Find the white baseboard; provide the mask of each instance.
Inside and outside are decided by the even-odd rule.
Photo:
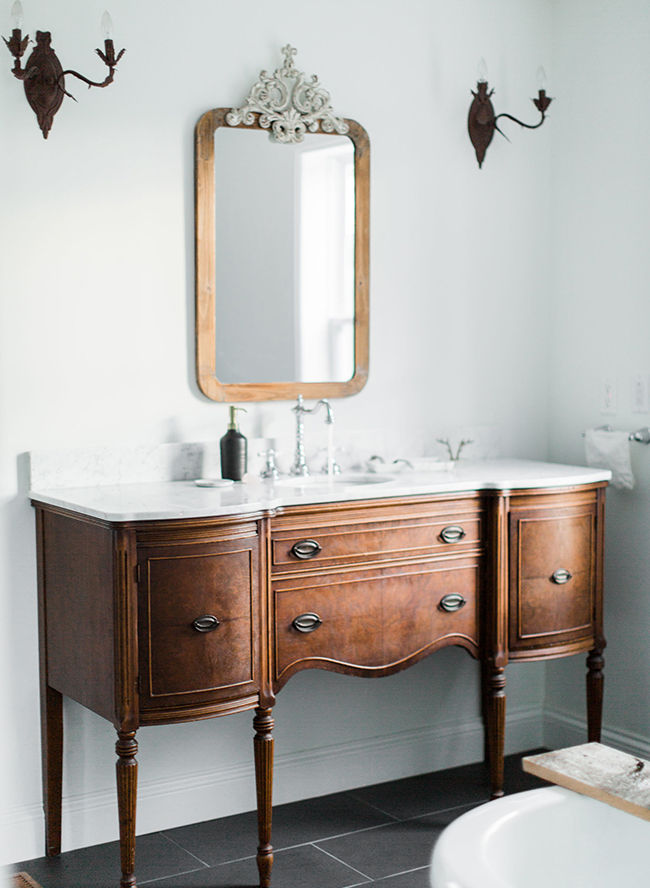
[[[557,749],[580,744],[587,742],[587,731],[585,719],[576,717],[571,713],[556,709],[545,708],[544,713],[544,745],[552,749]],[[646,736],[640,735],[633,732],[613,729],[603,726],[601,739],[602,743],[644,759],[650,759],[650,739]]]
[[[434,726],[355,741],[343,742],[296,753],[282,753],[276,747],[274,802],[278,804],[461,765],[481,760],[483,752],[483,728],[479,718],[467,722]],[[252,760],[245,764],[216,768],[208,772],[197,771],[155,782],[141,780],[138,792],[138,833],[145,833],[247,811],[255,807],[254,775]],[[550,748],[561,748],[586,742],[585,720],[560,709],[528,707],[509,711],[507,719],[506,752],[512,753],[544,745]],[[117,839],[117,810],[115,792],[111,789],[66,797],[63,802],[63,851]],[[12,809],[0,818],[0,861],[5,864],[43,856],[43,816],[40,804]],[[601,742],[650,761],[650,740],[647,736],[604,726]]]
[[[292,753],[283,753],[276,748],[274,791],[274,803],[279,804],[479,761],[483,755],[483,728],[480,718],[467,722],[428,727]],[[142,834],[251,810],[255,807],[254,774],[251,749],[251,763],[186,774],[155,782],[141,780],[138,790],[137,833]],[[115,792],[106,790],[64,798],[62,818],[63,851],[114,840],[117,836],[117,809]],[[40,806],[30,805],[7,813],[0,823],[0,832],[4,841],[3,857],[5,864],[43,856],[43,814]],[[506,752],[516,752],[541,745],[543,736],[542,712],[537,706],[510,711],[507,718]]]

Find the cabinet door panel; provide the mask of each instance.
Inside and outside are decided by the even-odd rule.
[[[570,499],[566,506],[553,509],[513,508],[510,518],[510,583],[509,636],[511,653],[575,643],[592,638],[595,617],[595,562],[596,552],[595,507],[589,504],[570,508]]]
[[[181,545],[142,549],[139,553],[141,708],[168,708],[232,698],[257,689],[257,625],[257,546],[238,541],[208,545]]]

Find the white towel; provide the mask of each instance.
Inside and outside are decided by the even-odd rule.
[[[633,489],[635,482],[631,467],[628,432],[598,429],[588,429],[585,434],[585,444],[586,458],[588,466],[610,469],[612,473],[612,484],[616,487],[622,489]]]

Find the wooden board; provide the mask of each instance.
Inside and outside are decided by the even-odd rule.
[[[650,762],[601,744],[594,742],[522,758],[523,770],[548,781],[604,802],[646,820],[650,820]]]

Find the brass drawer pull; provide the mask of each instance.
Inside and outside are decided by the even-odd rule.
[[[572,575],[567,569],[561,568],[555,571],[551,576],[551,581],[559,585],[566,584],[572,579]]]
[[[213,615],[208,614],[197,617],[193,622],[192,626],[195,631],[202,633],[207,633],[216,630],[220,624],[220,621]]]
[[[292,625],[296,630],[302,633],[310,633],[314,631],[322,625],[322,621],[318,615],[314,613],[305,613],[298,616],[293,620]]]
[[[441,600],[439,604],[440,609],[451,613],[460,610],[467,603],[465,598],[461,595],[457,593],[451,593],[444,596]]]
[[[456,525],[449,525],[442,529],[440,533],[440,539],[444,542],[449,544],[461,541],[466,535],[466,533],[463,527]]]
[[[321,551],[321,547],[318,542],[312,539],[306,539],[295,542],[290,551],[297,558],[301,560],[307,560],[317,555]]]

